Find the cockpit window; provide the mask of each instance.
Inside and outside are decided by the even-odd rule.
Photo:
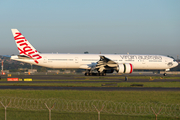
[[[174,62],[176,61],[174,57],[168,55],[167,57],[168,57],[172,58]]]

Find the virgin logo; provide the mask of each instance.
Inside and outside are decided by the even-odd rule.
[[[22,34],[18,32],[19,33],[15,33],[16,35],[14,38],[17,44],[18,48],[18,49],[20,52],[20,54],[23,54],[28,56],[33,59],[35,59],[33,60],[37,63],[39,63],[37,60],[42,58],[43,57],[39,55],[36,50],[32,50],[34,49],[30,47],[32,46],[29,46],[26,39],[24,38],[26,37],[20,37]]]

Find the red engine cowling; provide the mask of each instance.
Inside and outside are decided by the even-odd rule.
[[[118,73],[132,73],[133,71],[133,65],[130,63],[126,63],[122,64],[119,64],[118,69]]]

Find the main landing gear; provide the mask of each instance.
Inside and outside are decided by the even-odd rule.
[[[87,72],[86,71],[85,76],[106,76],[106,73],[93,73]]]

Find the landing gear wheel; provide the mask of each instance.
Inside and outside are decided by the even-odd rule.
[[[89,76],[90,74],[91,73],[86,73],[86,76]]]
[[[168,74],[164,73],[163,75],[166,76]]]

